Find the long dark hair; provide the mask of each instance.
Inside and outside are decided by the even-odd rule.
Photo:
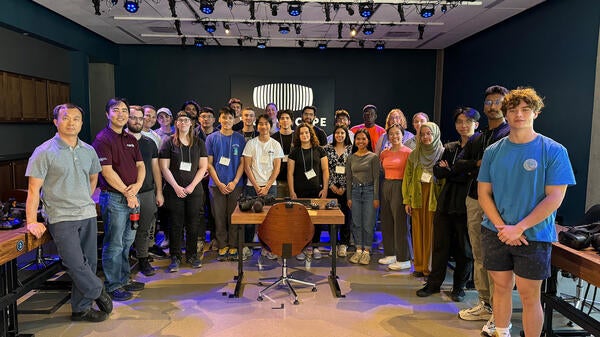
[[[367,150],[371,152],[373,152],[370,136],[367,129],[359,129],[355,134],[355,141],[352,148],[352,153],[355,153],[358,149],[358,147],[356,145],[356,139],[359,134],[364,134],[366,137],[368,141],[367,144]]]
[[[335,139],[335,134],[338,129],[342,129],[345,133],[344,146],[347,146],[352,144],[351,140],[350,142],[349,132],[347,128],[345,126],[341,125],[337,125],[334,129],[332,136],[332,140],[331,145],[335,147],[337,144],[336,137]]]

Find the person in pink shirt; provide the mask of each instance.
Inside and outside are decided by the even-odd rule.
[[[370,137],[373,149],[375,149],[380,136],[386,133],[384,128],[380,126],[375,124],[377,116],[377,110],[376,106],[372,105],[367,105],[362,108],[363,113],[363,117],[364,123],[353,127],[349,130],[356,134],[358,130],[367,129]]]

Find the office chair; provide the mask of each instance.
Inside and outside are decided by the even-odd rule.
[[[304,285],[311,286],[313,293],[317,291],[316,284],[294,279],[288,275],[287,259],[299,254],[312,240],[315,229],[307,210],[305,206],[299,203],[291,202],[274,204],[269,210],[263,222],[259,225],[258,232],[258,237],[262,244],[273,253],[282,257],[282,273],[278,280],[265,288],[259,292],[257,300],[262,302],[264,293],[279,285],[283,285],[288,287],[294,297],[294,304],[299,304],[298,296],[291,284],[292,282]]]

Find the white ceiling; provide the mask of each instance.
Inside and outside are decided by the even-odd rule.
[[[175,45],[182,43],[182,36],[177,33],[175,20],[180,19],[180,30],[189,46],[196,37],[205,37],[207,45],[236,46],[241,42],[245,46],[255,46],[260,41],[265,41],[268,47],[299,47],[299,41],[304,41],[304,48],[313,48],[326,41],[328,48],[370,48],[383,41],[386,49],[442,49],[496,24],[544,1],[540,0],[485,0],[463,1],[427,0],[395,0],[373,1],[374,15],[368,20],[358,14],[358,0],[303,0],[302,14],[294,18],[287,13],[287,2],[258,0],[254,1],[256,20],[250,20],[250,0],[234,1],[231,10],[225,0],[216,0],[213,13],[207,16],[199,10],[199,0],[172,0],[177,18],[172,17],[168,0],[141,0],[139,11],[134,14],[127,13],[123,5],[125,0],[118,0],[117,5],[111,7],[111,0],[98,0],[101,15],[94,15],[94,0],[33,0],[37,3],[79,24],[117,44]],[[427,20],[419,16],[419,7],[426,4],[435,6],[435,15]],[[201,22],[216,21],[216,32],[208,34]],[[289,24],[291,32],[285,35],[279,33],[279,23]],[[363,35],[364,24],[373,24],[375,29],[372,35]],[[401,22],[398,9],[399,2],[403,4],[406,22]],[[330,4],[330,22],[325,21],[324,4]],[[272,15],[270,4],[279,4],[277,17]],[[350,25],[359,28],[356,37],[350,37]],[[352,17],[346,10],[347,3],[356,11]],[[419,39],[418,27],[424,25],[423,39]],[[223,22],[229,23],[230,32],[226,35]],[[446,3],[449,11],[442,13],[440,7]],[[294,24],[301,26],[301,34],[296,34]],[[342,23],[342,39],[338,39],[338,29]],[[262,37],[257,36],[257,22],[260,26]],[[334,4],[341,4],[338,11],[333,10]]]

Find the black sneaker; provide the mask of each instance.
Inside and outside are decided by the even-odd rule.
[[[197,255],[191,255],[186,258],[186,262],[192,266],[192,268],[198,268],[202,267],[202,265],[201,261],[198,257]]]
[[[108,314],[105,312],[96,310],[92,308],[82,312],[73,312],[71,316],[71,321],[75,321],[100,322],[105,320],[108,318]]]
[[[179,271],[179,266],[181,262],[181,261],[180,257],[174,256],[171,257],[171,262],[167,268],[167,272],[171,273]]]
[[[125,301],[131,299],[133,296],[133,294],[123,288],[117,288],[109,293],[109,295],[112,299],[114,301]]]
[[[156,245],[154,245],[148,249],[148,253],[157,257],[158,258],[165,258],[167,255],[162,248],[155,244]]]
[[[461,302],[464,300],[465,294],[464,290],[463,289],[459,289],[457,290],[453,289],[450,295],[450,298],[455,302]]]
[[[140,291],[144,289],[145,285],[144,283],[135,281],[130,281],[129,283],[123,286],[123,290],[124,289],[127,291]]]
[[[417,296],[420,297],[426,297],[430,296],[435,293],[439,293],[440,291],[440,289],[439,288],[435,289],[431,288],[429,285],[425,285],[422,289],[419,289],[416,293]]]
[[[155,270],[149,262],[148,258],[139,258],[138,266],[139,270],[143,275],[148,276],[152,276],[156,274]]]
[[[113,305],[112,300],[108,293],[106,292],[104,288],[103,288],[101,293],[99,297],[95,299],[96,304],[97,304],[99,309],[104,312],[108,314],[112,312],[113,308]]]

